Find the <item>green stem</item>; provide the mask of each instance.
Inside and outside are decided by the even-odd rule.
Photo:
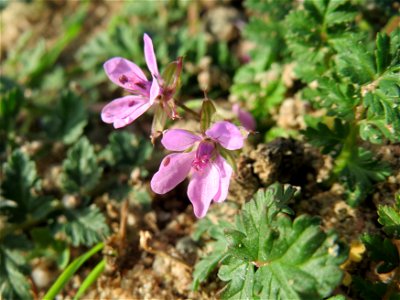
[[[350,131],[345,141],[342,149],[339,155],[336,160],[336,164],[334,169],[333,171],[336,176],[338,176],[344,169],[348,164],[352,157],[355,157],[358,153],[357,142],[357,138],[359,130],[359,126],[354,122],[350,124]]]
[[[185,111],[189,113],[193,116],[194,116],[196,120],[200,121],[200,114],[191,109],[184,104],[179,102],[177,102],[176,105],[181,108]]]

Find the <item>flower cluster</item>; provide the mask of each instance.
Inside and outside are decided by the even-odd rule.
[[[151,180],[151,188],[155,193],[164,194],[170,191],[189,176],[187,195],[193,206],[196,217],[201,218],[205,216],[212,201],[221,202],[227,198],[230,181],[233,171],[232,167],[225,159],[223,155],[230,155],[230,151],[238,150],[243,147],[245,137],[237,126],[227,121],[220,121],[212,122],[216,110],[210,100],[206,100],[199,116],[201,126],[201,133],[197,134],[183,129],[172,129],[164,131],[161,143],[166,149],[175,152],[166,156],[162,161],[159,169]],[[104,65],[105,72],[111,81],[123,88],[131,95],[116,99],[111,102],[102,109],[101,117],[104,122],[113,124],[115,128],[121,128],[133,122],[153,105],[157,104],[163,115],[156,114],[152,129],[152,138],[160,128],[155,128],[155,124],[164,123],[165,117],[173,119],[178,117],[174,95],[178,87],[182,64],[181,58],[167,66],[164,76],[160,75],[151,38],[145,33],[144,38],[144,51],[146,63],[152,77],[149,81],[143,71],[134,63],[120,57],[111,58]],[[251,115],[235,105],[232,110],[244,127],[249,130],[255,130],[255,122]]]

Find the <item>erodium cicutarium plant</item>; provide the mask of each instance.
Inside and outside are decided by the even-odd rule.
[[[197,134],[183,129],[172,129],[164,131],[161,143],[166,149],[175,152],[168,155],[162,160],[159,170],[154,175],[151,181],[151,188],[155,193],[164,194],[172,190],[187,177],[190,177],[187,194],[193,206],[196,217],[201,218],[205,216],[212,201],[221,202],[226,199],[233,170],[232,166],[227,161],[222,154],[229,156],[232,151],[242,149],[246,135],[246,129],[255,130],[255,122],[251,115],[236,104],[232,107],[232,111],[244,128],[242,132],[234,123],[226,121],[217,121],[215,114],[216,110],[214,105],[209,99],[205,99],[200,115],[190,109],[191,114],[196,116],[196,120],[200,123],[201,132]],[[160,76],[151,38],[144,33],[144,51],[146,64],[151,74],[151,80],[148,80],[143,71],[135,64],[126,59],[119,57],[115,57],[107,61],[104,65],[104,70],[111,81],[123,88],[131,94],[114,100],[104,107],[101,113],[101,117],[104,122],[113,124],[115,128],[121,128],[133,122],[153,105],[158,105],[162,112],[155,115],[151,132],[152,142],[159,129],[163,128],[165,115],[173,120],[177,118],[176,104],[188,110],[185,106],[176,102],[173,97],[179,86],[179,78],[182,67],[182,57],[166,67],[165,76]]]

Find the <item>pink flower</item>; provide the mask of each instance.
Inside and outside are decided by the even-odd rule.
[[[162,161],[159,170],[153,177],[151,181],[151,187],[154,192],[158,194],[163,194],[169,192],[185,179],[189,174],[190,178],[187,194],[193,206],[196,217],[200,218],[204,217],[209,207],[212,200],[216,202],[221,202],[226,199],[228,192],[230,180],[232,173],[232,168],[220,154],[218,148],[222,147],[228,150],[236,150],[243,147],[244,139],[239,129],[231,123],[226,121],[221,121],[214,124],[202,135],[197,135],[188,131],[180,129],[165,130],[161,142],[165,148],[171,151],[178,151],[180,152],[167,155]]]
[[[174,104],[169,103],[175,91],[180,73],[182,62],[180,57],[176,63],[177,66],[173,82],[166,86],[164,81],[159,72],[151,38],[146,34],[144,34],[144,48],[145,60],[152,77],[150,82],[144,73],[135,63],[120,57],[115,57],[105,62],[104,69],[110,80],[132,94],[124,97],[115,99],[104,107],[101,113],[102,120],[106,123],[112,123],[115,128],[121,128],[131,123],[135,120],[151,107],[156,101],[166,109],[172,118],[176,117]]]
[[[253,131],[256,129],[256,123],[252,115],[248,112],[240,107],[237,103],[232,106],[232,112],[236,114],[238,119],[241,124],[246,130]]]

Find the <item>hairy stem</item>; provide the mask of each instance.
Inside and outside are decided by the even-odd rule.
[[[342,149],[339,155],[336,160],[336,165],[334,169],[334,172],[337,177],[344,169],[350,160],[357,155],[358,151],[357,144],[357,139],[359,128],[355,123],[351,123],[353,124],[350,124],[350,131],[345,141]]]
[[[200,114],[186,106],[185,104],[178,102],[177,101],[176,105],[181,108],[186,112],[190,114],[198,121],[200,121]]]

